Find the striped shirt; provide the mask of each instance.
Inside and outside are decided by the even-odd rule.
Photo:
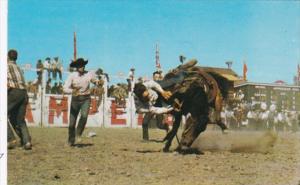
[[[9,88],[24,89],[26,89],[25,78],[24,80],[23,72],[20,68],[16,63],[15,61],[8,61],[8,67],[7,72],[8,70],[7,79],[7,84]]]

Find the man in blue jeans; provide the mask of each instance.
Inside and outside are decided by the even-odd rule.
[[[95,72],[89,72],[85,70],[85,66],[89,61],[82,59],[84,58],[80,58],[75,61],[71,61],[70,67],[76,69],[75,71],[70,73],[63,87],[64,93],[72,94],[69,122],[69,129],[68,146],[74,146],[75,142],[75,138],[77,138],[76,141],[79,142],[81,141],[81,136],[84,130],[87,120],[90,107],[91,99],[90,92],[91,94],[90,83],[98,85],[101,83],[97,78]],[[75,130],[77,118],[80,111],[81,115],[77,127]]]
[[[20,68],[16,63],[17,57],[18,59],[18,54],[16,50],[9,50],[8,55],[7,82],[7,86],[8,90],[7,95],[7,108],[8,118],[12,126],[16,133],[20,138],[21,142],[21,146],[26,150],[30,150],[32,147],[31,141],[31,137],[28,130],[25,119],[26,109],[28,102],[28,97],[26,88],[25,81],[22,70]],[[8,147],[12,149],[11,142],[13,145],[17,142],[11,128],[8,123],[7,129],[8,133]]]

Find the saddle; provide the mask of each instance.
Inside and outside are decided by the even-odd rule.
[[[180,65],[176,68],[172,70],[167,73],[162,81],[158,82],[161,86],[163,89],[168,90],[172,92],[172,94],[178,93],[182,94],[186,92],[191,86],[191,85],[196,83],[198,85],[202,87],[208,96],[208,99],[209,103],[213,102],[218,92],[218,85],[216,81],[210,74],[206,72],[198,66],[196,66],[197,62],[196,60],[190,60],[190,61],[184,64]]]

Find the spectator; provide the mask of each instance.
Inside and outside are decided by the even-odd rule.
[[[133,68],[131,68],[128,75],[128,78],[126,79],[128,84],[127,88],[129,92],[131,92],[133,87],[132,86],[134,82],[134,75],[135,69]]]
[[[129,78],[132,82],[134,80],[134,76],[135,70],[134,68],[131,68],[129,74]]]
[[[51,89],[51,94],[58,94],[58,86],[57,82],[55,82],[53,87]]]
[[[56,60],[54,60],[56,59],[52,60],[50,65],[51,69],[52,77],[54,80],[55,82],[57,78],[57,71]]]
[[[45,70],[46,68],[47,72],[48,79],[50,79],[50,74],[51,70],[50,61],[51,59],[48,57],[47,57],[44,62],[44,66],[43,64]]]
[[[60,81],[61,79],[62,81],[62,77],[63,67],[61,61],[60,62],[59,57],[55,57],[54,60],[56,61],[54,61],[56,64],[56,69],[55,73],[58,73]]]
[[[44,67],[41,59],[40,58],[37,62],[36,66],[38,78],[37,85],[40,85],[42,83],[42,79],[43,69]]]
[[[47,83],[46,84],[46,94],[50,94],[51,92],[51,79],[48,79]]]
[[[63,94],[63,87],[62,82],[59,82],[58,88],[57,91],[58,94]]]

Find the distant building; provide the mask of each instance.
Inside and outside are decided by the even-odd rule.
[[[235,90],[234,88],[234,84],[244,82],[241,77],[237,76],[239,75],[231,69],[229,68],[225,68],[207,67],[202,67],[201,65],[201,69],[210,74],[217,74],[223,77],[227,81],[221,80],[215,80],[219,81],[218,84],[221,89],[226,89],[228,92],[227,100],[232,100],[234,97]]]
[[[276,105],[276,107],[282,110],[286,109],[289,110],[295,110],[300,111],[300,86],[292,85],[287,85],[284,83],[260,83],[247,82],[243,83],[237,84],[235,86],[235,91],[242,90],[245,96],[244,99],[249,102],[251,101],[251,97],[254,97],[254,100],[259,103],[263,102],[267,103],[268,107],[272,104],[272,103]]]

